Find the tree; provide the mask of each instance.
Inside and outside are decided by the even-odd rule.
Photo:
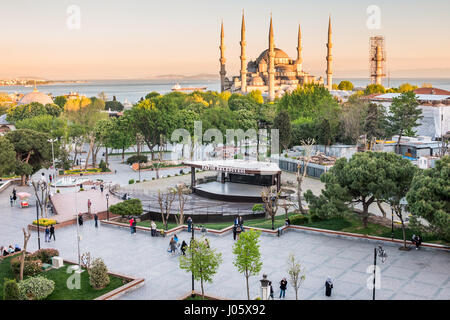
[[[265,205],[266,214],[266,218],[271,218],[272,222],[272,230],[274,230],[274,218],[278,209],[278,203],[279,197],[281,193],[277,191],[277,186],[272,186],[268,187],[263,187],[261,191],[261,197]]]
[[[178,201],[179,211],[177,215],[175,215],[175,218],[178,226],[184,224],[184,208],[186,203],[190,198],[189,194],[193,191],[185,185],[187,184],[182,183],[184,184],[177,184],[176,187],[172,189],[172,192],[175,193]]]
[[[196,239],[191,240],[190,246],[188,247],[185,255],[180,256],[180,268],[193,274],[195,280],[200,281],[201,285],[202,298],[204,299],[204,283],[212,283],[213,277],[217,272],[220,264],[222,263],[222,254],[211,248],[206,243],[205,237],[198,240]]]
[[[383,166],[385,172],[383,194],[380,200],[382,200],[390,205],[397,217],[401,222],[403,234],[404,247],[406,250],[406,231],[404,219],[404,207],[403,202],[410,187],[417,170],[417,167],[410,161],[401,157],[402,156],[392,153],[378,152],[374,154],[387,165]]]
[[[112,205],[109,207],[109,211],[114,214],[128,217],[129,216],[138,216],[142,214],[143,213],[143,209],[141,201],[138,199],[130,199],[119,203]]]
[[[16,155],[15,150],[13,145],[8,139],[3,136],[0,136],[0,177],[4,176],[9,175],[13,172],[14,172],[15,166],[15,159]]]
[[[136,138],[136,130],[133,126],[132,119],[127,115],[125,115],[120,117],[111,119],[111,128],[107,131],[105,146],[114,149],[122,150],[122,163],[124,163],[125,154],[125,150],[132,146],[135,142]]]
[[[386,177],[389,164],[384,159],[373,152],[368,151],[354,154],[351,159],[341,158],[336,161],[335,164],[328,172],[321,175],[321,181],[325,183],[325,187],[322,191],[319,197],[314,196],[309,189],[305,195],[307,202],[310,203],[310,212],[318,214],[319,216],[344,214],[348,209],[348,205],[362,204],[362,210],[357,212],[360,216],[362,220],[364,228],[367,228],[369,214],[368,210],[370,205],[378,200],[383,199],[387,181]]]
[[[338,88],[339,90],[343,90],[352,91],[354,87],[353,83],[349,81],[345,80],[344,80],[339,83]]]
[[[124,107],[122,103],[118,101],[114,101],[115,100],[111,101],[106,101],[105,104],[105,110],[118,111],[120,112],[121,111],[125,108]]]
[[[20,105],[14,106],[9,109],[7,113],[7,120],[11,122],[15,122],[17,121],[42,115],[49,115],[54,117],[58,117],[62,112],[62,108],[55,104],[48,104],[44,106],[43,104],[37,102],[33,102],[26,105]]]
[[[47,133],[53,139],[59,139],[63,138],[66,134],[67,130],[67,122],[62,118],[52,116],[47,114],[45,115],[39,115],[32,118],[27,118],[16,122],[15,125],[17,129],[28,129],[40,132]]]
[[[277,111],[284,110],[288,112],[291,120],[295,120],[299,118],[308,118],[315,119],[317,114],[319,113],[322,107],[327,105],[332,109],[338,107],[338,103],[324,86],[319,85],[309,84],[298,88],[291,93],[284,94],[277,104]]]
[[[238,240],[234,244],[233,249],[233,253],[235,257],[233,264],[236,266],[239,272],[244,274],[246,281],[247,295],[249,301],[250,299],[249,285],[248,281],[250,276],[258,275],[261,270],[262,266],[261,255],[260,251],[259,238],[261,231],[252,229],[248,230],[248,231],[241,233]]]
[[[374,103],[370,103],[367,107],[367,112],[363,127],[363,132],[366,134],[367,140],[372,141],[373,139],[382,138],[386,137],[386,133],[387,121],[385,109],[382,105],[378,105]]]
[[[280,111],[277,115],[274,120],[273,128],[279,130],[279,142],[282,149],[287,151],[289,147],[292,137],[292,128],[290,119],[289,114],[285,111]],[[280,150],[280,155],[282,152],[282,150]]]
[[[247,94],[247,97],[254,101],[255,102],[259,104],[265,103],[264,102],[264,100],[262,96],[262,92],[259,90],[253,90]]]
[[[97,258],[93,260],[92,264],[89,269],[89,282],[92,287],[97,290],[102,289],[109,285],[110,281],[110,278],[108,274],[108,270],[104,262],[101,258]]]
[[[446,241],[450,241],[450,156],[445,156],[436,162],[434,168],[427,169],[422,171],[414,177],[409,191],[406,196],[408,204],[408,208],[412,215],[410,224],[414,225],[417,229],[430,230]],[[423,219],[430,224],[428,228],[424,227],[420,220]]]
[[[58,96],[54,98],[54,103],[60,107],[61,109],[62,110],[63,110],[65,105],[67,101],[67,98],[64,96]]]
[[[19,280],[21,281],[23,280],[24,268],[26,256],[27,245],[30,237],[31,237],[31,233],[25,231],[25,228],[22,228],[22,229],[24,236],[24,241],[21,258],[20,263],[20,267]]]
[[[389,112],[388,118],[391,134],[399,134],[398,140],[396,146],[397,154],[399,151],[399,147],[401,138],[406,131],[411,131],[420,124],[417,121],[423,118],[422,114],[422,110],[418,107],[419,105],[414,92],[411,91],[403,93],[398,97],[394,98],[390,107]]]
[[[305,278],[305,271],[304,269],[293,254],[292,253],[289,255],[288,262],[288,273],[290,280],[291,286],[294,288],[295,292],[296,300],[298,300],[298,291],[302,283],[304,282]]]
[[[303,148],[303,155],[298,159],[303,161],[303,173],[300,172],[301,166],[298,162],[296,175],[297,183],[297,190],[298,204],[298,208],[302,214],[306,214],[306,210],[303,208],[302,201],[302,184],[305,178],[307,173],[307,169],[313,155],[313,151],[315,143],[315,139],[310,139],[306,140],[302,140],[301,144]]]
[[[14,172],[18,175],[22,175],[22,185],[25,185],[25,178],[41,169],[43,167],[48,167],[52,158],[51,153],[51,144],[47,141],[49,137],[47,134],[34,131],[27,129],[18,129],[20,130],[9,131],[5,136],[11,143],[14,147],[16,154],[16,162]]]
[[[3,296],[3,300],[19,300],[19,294],[18,285],[16,279],[5,279],[4,281]]]
[[[49,200],[50,189],[50,185],[44,180],[40,180],[36,181],[32,181],[32,185],[35,192],[36,200],[37,198],[37,203],[40,209],[42,219],[43,217],[44,219],[44,211],[45,213],[45,217],[47,217],[47,207]]]
[[[398,89],[397,92],[403,93],[404,92],[412,91],[418,88],[418,86],[409,84],[410,83],[403,83],[405,84],[401,84]]]
[[[160,207],[161,217],[166,230],[168,230],[168,221],[170,214],[172,205],[175,198],[176,193],[174,191],[170,190],[168,192],[162,193],[159,189],[158,191],[158,203]]]
[[[376,93],[385,93],[386,91],[386,89],[380,84],[370,84],[365,88],[364,93],[366,95],[368,95]]]
[[[342,106],[342,112],[338,115],[339,121],[339,126],[341,132],[338,137],[338,141],[344,144],[350,144],[352,145],[357,144],[358,139],[363,133],[364,121],[366,118],[367,112],[367,108],[368,104],[360,99],[353,99],[355,100],[349,101]]]

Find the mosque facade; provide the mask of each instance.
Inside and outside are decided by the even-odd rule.
[[[296,89],[299,85],[310,84],[315,84],[324,85],[324,80],[322,76],[318,78],[303,70],[302,45],[301,29],[299,24],[298,32],[297,55],[296,59],[292,59],[282,50],[275,47],[274,40],[274,34],[272,16],[270,20],[268,48],[261,53],[256,60],[247,62],[246,53],[246,48],[245,19],[243,13],[242,18],[240,47],[241,51],[240,59],[241,65],[239,76],[234,76],[230,79],[226,77],[226,64],[223,22],[221,26],[220,41],[220,65],[221,91],[239,92],[244,94],[254,90],[260,90],[263,94],[268,95],[270,101],[272,101],[277,97],[281,96],[286,92],[290,92]],[[327,79],[326,87],[330,90],[332,89],[332,59],[331,50],[332,46],[331,37],[332,33],[331,28],[331,19],[330,17],[328,29],[327,56],[326,55],[327,67],[326,71]]]

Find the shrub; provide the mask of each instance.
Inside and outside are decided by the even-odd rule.
[[[312,214],[311,217],[311,221],[314,222],[322,221],[323,220],[320,216],[316,214]]]
[[[182,175],[183,173],[184,175],[184,171],[181,169],[179,173]]]
[[[143,213],[143,209],[141,201],[138,199],[130,199],[116,204],[109,207],[110,211],[114,214],[116,214],[124,216],[137,216],[142,214]]]
[[[135,180],[134,179],[130,179],[128,183],[130,184],[134,184],[135,182]]]
[[[105,162],[106,161],[102,161],[104,160],[102,159],[99,164],[99,166],[101,170],[101,172],[106,172],[107,170],[107,166]]]
[[[105,264],[101,258],[96,258],[92,263],[92,264],[89,270],[90,279],[89,280],[91,286],[95,289],[100,289],[104,288],[110,283],[110,279],[109,277],[107,268]]]
[[[155,177],[152,177],[152,180],[155,180]]]
[[[42,249],[38,250],[31,255],[30,256],[30,260],[34,260],[38,259],[39,260],[43,263],[46,263],[51,264],[52,262],[52,257],[57,256],[59,256],[59,251],[55,249],[47,248],[49,249]]]
[[[126,162],[130,165],[132,165],[134,163],[144,163],[148,162],[148,160],[147,156],[143,155],[135,155],[128,158],[127,158]]]
[[[60,190],[58,188],[56,192],[59,193],[60,193]]]
[[[44,299],[50,295],[54,291],[55,285],[54,281],[53,281],[41,276],[37,276],[35,277],[31,277],[19,282],[18,284],[19,298],[21,300],[40,300]]]
[[[19,293],[18,284],[16,280],[14,279],[5,279],[4,281],[3,300],[19,300]]]
[[[253,212],[264,211],[263,205],[261,204],[255,204],[252,208],[252,210]]]
[[[84,191],[84,188],[80,188],[79,191]]]
[[[305,224],[309,222],[309,217],[305,215],[299,214],[295,215],[294,215],[289,218],[291,222],[292,225],[300,225]]]
[[[38,274],[42,271],[42,264],[41,260],[35,258],[34,259],[32,255],[31,256],[27,256],[24,263],[24,269],[23,273],[24,277],[30,276],[34,276]],[[13,258],[10,263],[11,269],[14,274],[16,278],[18,278],[20,274],[20,266],[21,254],[20,256]]]

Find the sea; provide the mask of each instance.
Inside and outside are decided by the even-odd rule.
[[[220,91],[220,80],[211,79],[179,80],[126,80],[92,80],[80,83],[57,83],[46,85],[39,85],[38,90],[45,93],[53,95],[53,97],[70,93],[75,92],[82,94],[88,97],[97,96],[100,92],[104,92],[109,101],[116,97],[117,101],[135,103],[148,93],[154,91],[163,94],[170,92],[173,86],[178,84],[182,87],[207,87],[207,90]],[[383,85],[387,87],[398,87],[399,85],[407,82],[420,87],[424,84],[430,84],[434,87],[450,91],[450,78],[392,78],[388,81],[386,78]],[[17,86],[0,86],[0,92],[15,93],[27,93],[33,91],[33,87]],[[348,80],[352,82],[355,87],[365,87],[369,82],[369,78],[334,78],[333,82],[338,83],[342,80]]]

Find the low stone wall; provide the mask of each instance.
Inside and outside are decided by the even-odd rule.
[[[2,192],[8,188],[10,186],[14,184],[15,185],[19,184],[20,182],[20,180],[16,179],[10,179],[3,183],[0,187],[0,192]]]
[[[376,243],[383,242],[403,245],[403,240],[396,239],[367,235],[336,231],[332,230],[307,227],[294,225],[284,226],[274,230],[254,227],[246,226],[244,224],[244,229],[249,230],[249,229],[258,230],[267,235],[276,236],[281,236],[284,232],[289,231],[306,232],[310,233],[336,237],[343,237],[354,240],[358,239]],[[422,243],[421,248],[425,249],[450,251],[450,246],[430,243]],[[230,226],[220,230],[210,229],[206,228],[206,233],[211,235],[222,236],[232,231],[233,228],[231,224]],[[129,225],[113,221],[108,221],[102,220],[101,223],[107,225],[123,228],[129,228]],[[165,231],[165,235],[170,235],[187,229],[186,224],[172,229]],[[136,229],[141,231],[150,232],[151,228],[137,226]],[[198,227],[194,227],[195,230],[200,231],[202,230]],[[410,241],[406,241],[408,245],[411,245]],[[156,229],[159,231],[162,229]]]

